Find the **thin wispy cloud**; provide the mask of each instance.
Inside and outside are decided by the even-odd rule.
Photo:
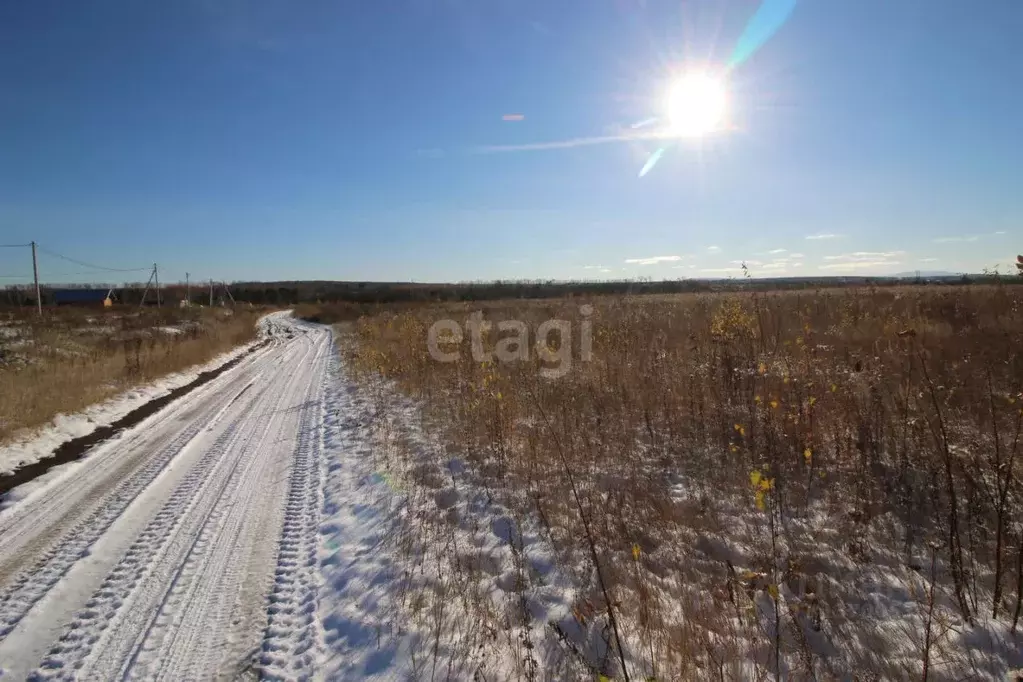
[[[714,245],[707,247],[707,251],[710,252],[718,252],[722,249],[718,246]]]
[[[704,273],[712,274],[717,273],[729,273],[733,274],[738,273],[741,269],[734,267],[729,268],[703,268],[698,271]]]
[[[763,265],[763,262],[758,260],[750,260],[737,260],[729,261],[733,264],[740,266],[744,263],[748,266],[759,266]]]
[[[904,251],[872,252],[859,251],[850,253],[837,255],[825,256],[824,259],[830,261],[855,262],[865,262],[882,261],[904,255]]]
[[[603,269],[607,266],[601,265],[585,265],[581,267],[584,269]]]
[[[951,243],[974,242],[979,240],[979,235],[967,235],[965,236],[957,236],[936,238],[932,241],[935,243]]]
[[[818,266],[823,270],[852,271],[872,269],[883,267],[896,266],[900,265],[900,261],[882,260],[875,261],[836,262]]]
[[[788,249],[781,248],[777,248],[779,249],[774,249],[767,252],[769,254],[773,255],[777,254],[786,253]]]
[[[598,136],[573,138],[544,142],[507,145],[487,145],[475,147],[471,151],[478,154],[565,149],[586,146],[634,141],[664,139],[669,137],[664,131],[631,131],[626,133]]]
[[[623,261],[627,264],[640,265],[652,265],[664,262],[672,262],[681,260],[681,256],[675,255],[670,255],[666,256],[658,256],[643,258],[633,258]]]
[[[839,235],[830,233],[822,233],[824,234],[807,235],[804,239],[811,240],[821,240],[834,239],[839,237]]]
[[[994,236],[1002,236],[1008,233],[1004,230],[1000,230],[989,233],[979,234],[969,234],[965,235],[941,237],[933,239],[933,243],[969,243],[976,242],[983,238]]]
[[[505,114],[502,116],[502,120],[508,122],[516,122],[524,120],[525,116],[523,114],[513,113]]]
[[[800,253],[792,253],[791,255],[790,253],[790,257],[796,259],[805,257],[804,254]]]
[[[763,270],[785,270],[789,267],[789,263],[782,261],[775,261],[777,262],[768,263],[761,266]]]
[[[939,260],[936,258],[931,257],[929,258],[923,258],[919,259],[919,262],[924,263],[929,263],[936,262]]]

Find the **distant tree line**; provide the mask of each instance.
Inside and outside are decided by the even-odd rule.
[[[887,286],[911,284],[967,284],[999,281],[1021,283],[1023,278],[999,278],[995,276],[958,275],[932,278],[811,277],[711,280],[686,279],[674,280],[612,280],[606,281],[502,280],[487,282],[439,283],[315,281],[235,282],[228,285],[234,301],[258,305],[287,306],[303,303],[331,303],[382,304],[406,302],[449,302],[512,299],[536,299],[577,296],[667,294],[751,290],[790,290],[853,286]],[[77,285],[81,288],[113,288],[116,305],[136,306],[143,302],[144,282],[118,285]],[[34,288],[20,285],[6,287],[0,301],[8,306],[30,306],[35,304]],[[160,295],[164,305],[176,305],[187,297],[185,284],[175,283],[162,287]],[[195,284],[189,291],[192,305],[209,304],[209,288]],[[75,286],[41,287],[43,305],[52,305],[54,290]],[[230,302],[226,288],[218,284],[214,289],[214,304]],[[156,305],[156,293],[151,288],[145,295],[146,305]]]
[[[446,302],[515,299],[539,299],[571,296],[668,294],[748,290],[788,290],[867,285],[884,286],[914,284],[967,284],[975,282],[996,281],[995,277],[954,277],[912,279],[849,277],[709,280],[629,280],[570,282],[545,280],[477,282],[442,284],[314,281],[261,283],[253,282],[237,282],[230,285],[235,301],[274,305],[292,305],[310,302],[376,304],[407,302]]]

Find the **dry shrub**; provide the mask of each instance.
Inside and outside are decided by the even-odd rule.
[[[422,307],[364,317],[352,326],[352,359],[360,371],[389,378],[417,399],[502,500],[542,520],[566,570],[574,570],[582,596],[578,609],[603,618],[618,614],[632,677],[654,675],[657,679],[742,678],[765,675],[918,677],[928,667],[931,679],[1005,673],[1006,651],[978,659],[969,652],[973,626],[995,633],[1018,628],[1023,561],[1020,436],[1023,381],[1023,289],[1004,285],[603,298],[592,300],[593,360],[580,362],[581,299]],[[450,317],[462,324],[478,309],[488,321],[520,319],[534,332],[543,320],[572,320],[573,366],[561,379],[544,379],[536,352],[517,363],[473,361],[469,333],[464,334],[457,363],[438,363],[428,353],[427,332],[436,320]],[[939,615],[944,637],[918,637]],[[495,326],[482,336],[484,348],[493,350],[500,336]]]
[[[163,308],[140,311],[99,311],[68,308],[47,311],[43,318],[10,315],[2,328],[9,331],[0,338],[0,444],[11,439],[19,430],[44,424],[59,413],[73,413],[132,387],[209,360],[216,355],[254,338],[256,321],[260,313],[251,309],[225,310]]]

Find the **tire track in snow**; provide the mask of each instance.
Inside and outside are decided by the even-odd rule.
[[[179,625],[171,614],[163,614],[167,603],[175,604],[179,597],[179,580],[188,567],[189,557],[209,543],[209,521],[217,517],[218,504],[230,486],[239,484],[238,472],[245,458],[253,456],[250,444],[258,438],[256,450],[271,432],[273,420],[260,421],[263,416],[281,405],[285,394],[276,392],[273,381],[268,380],[242,413],[248,416],[229,427],[179,485],[157,515],[106,579],[100,589],[74,620],[59,642],[45,658],[34,679],[72,679],[120,669],[120,678],[132,664],[154,626],[158,629]],[[95,648],[97,655],[86,665],[85,659]]]
[[[319,510],[319,456],[324,364],[332,346],[328,330],[272,317],[266,326],[275,336],[265,350],[188,397],[98,448],[70,474],[64,474],[0,514],[0,565],[14,570],[0,579],[0,606],[13,624],[0,639],[0,658],[7,673],[20,678],[44,657],[46,666],[36,671],[36,679],[100,679],[142,676],[176,680],[209,677],[219,666],[225,674],[238,673],[268,633],[267,596],[288,582],[292,594],[313,606],[287,622],[277,619],[277,626],[289,628],[300,655],[317,651],[319,626],[316,621],[316,521]],[[307,556],[306,565],[293,566],[291,583],[281,575],[296,547]],[[4,546],[15,549],[14,557],[2,555]],[[309,528],[306,538],[291,537]]]
[[[32,570],[17,572],[17,565],[24,566],[33,558],[29,555],[56,544],[62,535],[71,535],[76,521],[84,521],[87,514],[94,512],[103,504],[113,499],[129,504],[133,498],[131,492],[139,489],[139,483],[152,478],[154,464],[165,464],[205,428],[213,427],[224,410],[210,408],[218,394],[240,384],[262,353],[254,353],[219,380],[206,385],[194,392],[189,402],[175,405],[150,417],[133,430],[120,434],[98,448],[88,457],[11,507],[0,512],[0,604],[8,599],[12,590],[11,582],[16,583]],[[122,457],[118,453],[143,448],[154,432],[172,436],[157,447],[159,463],[134,456]],[[36,556],[39,565],[49,562]],[[0,639],[5,634],[0,625]],[[164,433],[170,427],[173,434]]]
[[[188,594],[173,602],[166,602],[160,616],[168,621],[213,623],[223,625],[231,616],[243,582],[250,567],[233,559],[248,556],[257,542],[254,533],[264,526],[264,517],[272,510],[270,505],[256,503],[258,498],[262,498],[278,477],[283,480],[287,471],[280,471],[280,462],[268,456],[263,442],[248,459],[245,470],[235,478],[240,483],[224,497],[227,507],[224,520],[210,532],[205,545],[206,550],[191,558],[190,575],[184,575],[175,582],[189,586]],[[131,677],[142,678],[157,677],[170,680],[195,679],[216,669],[223,660],[208,660],[194,657],[195,650],[222,651],[226,642],[209,642],[203,631],[193,628],[165,628],[163,633],[152,633],[148,639],[163,642],[159,652],[147,657],[139,656]],[[280,405],[299,404],[304,376],[292,375],[288,389],[282,394],[273,414],[282,424],[276,427],[268,426],[268,433],[298,430],[300,426],[297,410],[279,410]],[[150,659],[159,663],[159,675],[153,668]],[[220,627],[217,631],[222,632],[228,628]]]
[[[216,413],[207,421],[196,420],[110,494],[104,497],[103,503],[97,506],[94,512],[71,527],[64,534],[64,541],[54,545],[23,571],[11,582],[0,597],[0,639],[5,638],[34,604],[46,594],[48,590],[62,578],[76,561],[88,553],[88,548],[100,537],[131,503],[165,468],[177,456],[211,425],[217,422],[222,414]],[[0,525],[0,532],[7,530]]]
[[[273,587],[269,599],[268,620],[259,661],[263,679],[310,679],[322,648],[322,630],[317,617],[319,582],[318,550],[320,509],[322,505],[321,457],[323,449],[323,431],[324,411],[330,408],[324,402],[327,382],[331,380],[331,372],[325,371],[311,400],[302,407],[307,428],[300,431],[298,446],[295,453]],[[328,336],[325,353],[333,349],[332,336]]]

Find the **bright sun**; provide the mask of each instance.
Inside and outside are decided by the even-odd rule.
[[[679,78],[671,87],[666,102],[666,110],[672,134],[682,137],[700,137],[717,131],[723,125],[727,106],[726,88],[721,80],[705,73],[690,73]]]

